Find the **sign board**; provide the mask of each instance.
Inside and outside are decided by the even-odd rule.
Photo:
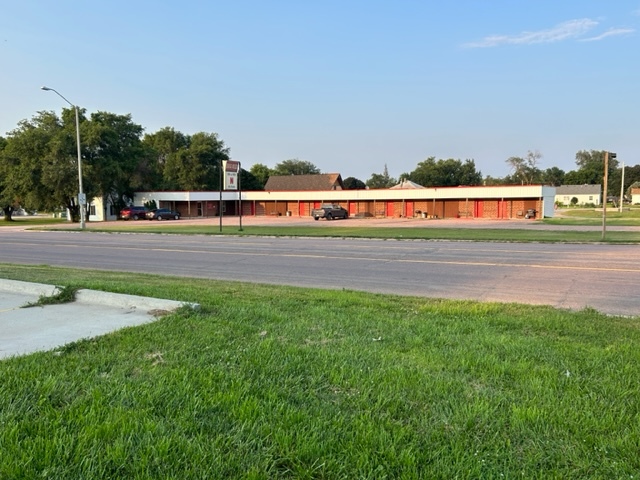
[[[79,205],[85,205],[87,202],[85,193],[79,193],[78,196],[78,201]]]
[[[228,160],[229,161],[223,161],[224,177],[224,190],[238,190],[238,176],[240,169],[240,162]]]

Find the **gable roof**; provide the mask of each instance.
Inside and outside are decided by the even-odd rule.
[[[276,176],[270,176],[265,186],[265,191],[321,191],[344,190],[343,182],[340,173],[333,173],[329,174],[292,175]]]
[[[572,195],[600,194],[602,190],[600,184],[594,185],[588,185],[564,185],[556,187],[556,195]]]
[[[389,188],[392,189],[424,189],[425,187],[407,179],[403,179],[400,183]]]

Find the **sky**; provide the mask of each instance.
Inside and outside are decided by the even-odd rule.
[[[390,175],[397,178],[428,158],[472,160],[484,176],[502,177],[510,173],[506,159],[536,151],[542,154],[538,167],[576,170],[575,155],[580,150],[605,150],[616,152],[619,163],[640,165],[640,0],[316,0],[204,0],[160,1],[0,0],[0,136],[5,136],[21,122],[44,110],[59,113],[68,105],[54,93],[40,90],[46,84],[89,113],[100,111],[129,115],[150,134],[168,126],[184,133],[216,132],[245,170],[258,163],[272,167],[288,158],[310,161],[324,173],[339,173],[366,181],[374,173],[382,173],[386,165]]]

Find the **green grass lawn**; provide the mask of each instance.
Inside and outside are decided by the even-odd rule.
[[[240,231],[238,226],[224,226],[221,234],[217,225],[182,225],[178,222],[171,222],[151,224],[140,222],[141,224],[108,227],[92,226],[91,231],[112,233],[116,232],[199,235],[285,236],[360,238],[370,238],[408,240],[416,239],[433,240],[482,241],[591,243],[602,241],[602,231],[588,231],[494,228],[449,228],[409,227],[386,228],[373,227],[360,224],[352,227],[312,226],[246,226]],[[612,243],[640,243],[640,231],[606,231],[606,241]],[[77,231],[77,227],[70,227],[71,230]]]
[[[72,344],[57,350],[0,361],[0,478],[164,478],[246,478],[407,479],[416,478],[637,478],[640,473],[640,318],[609,317],[590,310],[571,312],[542,307],[438,300],[344,291],[331,291],[37,266],[0,265],[0,277],[161,297],[201,303],[201,312],[182,310],[147,325]]]
[[[565,209],[561,211],[561,216],[543,220],[545,223],[559,225],[590,225],[588,226],[602,225],[602,210],[597,210],[593,208],[586,209],[582,208],[572,208],[570,209]],[[620,212],[609,205],[606,215],[606,224],[612,226],[640,226],[640,208],[633,208]]]

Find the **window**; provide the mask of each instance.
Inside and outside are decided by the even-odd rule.
[[[89,210],[89,215],[94,216],[96,215],[96,209],[95,205],[91,204]]]

